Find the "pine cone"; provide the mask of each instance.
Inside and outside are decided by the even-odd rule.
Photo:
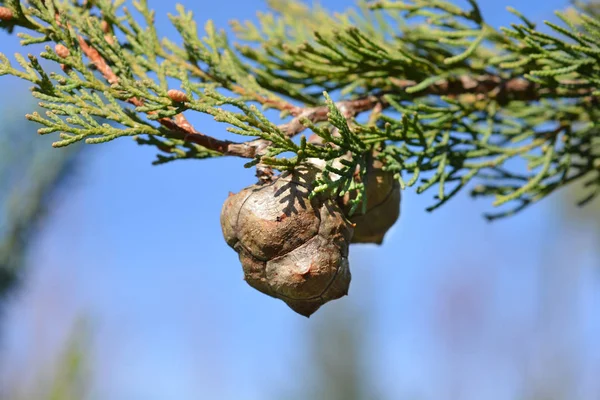
[[[400,214],[401,191],[398,180],[393,177],[394,173],[382,170],[383,163],[375,158],[364,176],[366,187],[367,202],[365,213],[361,213],[360,207],[353,215],[349,217],[350,221],[355,224],[354,234],[351,243],[372,243],[381,244],[386,233],[394,224],[397,220]],[[349,201],[357,195],[354,193],[347,193],[342,199],[342,207],[347,215],[351,208]]]
[[[308,317],[328,301],[340,298],[348,293],[351,276],[348,263],[348,246],[353,230],[336,203],[330,199],[308,198],[312,182],[319,170],[310,166],[304,166],[275,178],[271,183],[251,186],[225,200],[221,215],[221,224],[225,240],[239,255],[247,284],[264,293],[282,300],[297,313]]]

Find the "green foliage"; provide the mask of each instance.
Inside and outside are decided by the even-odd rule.
[[[90,386],[89,377],[89,358],[88,353],[90,350],[89,342],[90,342],[89,322],[84,319],[79,319],[74,325],[66,343],[60,358],[55,366],[55,375],[48,390],[46,397],[50,400],[73,400],[85,398]]]
[[[96,144],[131,135],[141,144],[155,146],[160,152],[156,164],[182,159],[235,155],[253,159],[246,165],[288,169],[312,157],[326,162],[326,172],[317,183],[315,192],[338,196],[350,190],[359,192],[354,209],[362,203],[364,190],[354,173],[364,174],[367,157],[378,156],[400,180],[402,187],[415,186],[418,194],[436,187],[435,202],[428,210],[436,209],[471,184],[474,196],[494,196],[497,207],[508,203],[512,206],[487,217],[491,219],[513,214],[573,181],[584,181],[588,189],[583,204],[600,194],[600,146],[597,122],[600,44],[600,21],[595,16],[577,12],[559,13],[564,25],[547,24],[555,33],[543,33],[515,9],[517,24],[498,30],[488,25],[474,0],[465,9],[443,0],[362,2],[344,13],[332,14],[317,6],[310,8],[297,1],[269,0],[270,12],[260,14],[257,23],[233,21],[232,28],[240,42],[235,45],[209,21],[201,33],[191,13],[178,5],[170,20],[181,36],[177,42],[159,37],[146,1],[134,1],[135,14],[123,5],[124,1],[95,0],[86,2],[29,0],[25,3],[6,1],[14,16],[4,27],[23,26],[22,44],[57,43],[68,49],[68,55],[48,46],[39,56],[64,66],[64,73],[47,73],[35,56],[16,56],[17,68],[4,55],[0,60],[0,74],[15,75],[34,83],[33,93],[47,114],[31,114],[28,118],[44,126],[40,134],[59,133],[58,148],[80,141]],[[233,143],[196,131],[182,115],[194,111],[212,116],[238,135],[252,137],[247,142]],[[281,112],[280,121],[269,120],[263,111],[273,108]],[[292,139],[307,129],[321,140]]]
[[[65,342],[55,360],[50,363],[44,362],[39,362],[35,365],[33,382],[26,382],[26,386],[19,381],[16,386],[9,386],[8,392],[3,392],[3,399],[8,400],[80,400],[89,397],[91,384],[90,379],[91,366],[89,353],[90,349],[91,335],[90,331],[91,325],[87,318],[79,318],[74,323],[70,330]]]

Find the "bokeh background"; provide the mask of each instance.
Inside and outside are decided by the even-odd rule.
[[[51,399],[146,400],[227,399],[298,399],[349,400],[355,399],[600,400],[600,205],[598,201],[581,210],[573,206],[578,190],[576,185],[516,216],[490,224],[481,215],[492,207],[487,200],[474,201],[465,193],[432,214],[424,212],[431,199],[408,190],[403,193],[402,216],[382,245],[356,245],[351,248],[352,285],[349,297],[328,304],[309,319],[296,315],[281,302],[265,296],[245,285],[235,253],[223,242],[219,222],[220,208],[229,191],[235,192],[253,182],[253,171],[242,168],[244,160],[228,159],[178,162],[152,168],[153,151],[125,139],[102,145],[57,150],[49,147],[53,138],[39,137],[23,115],[36,108],[26,83],[2,76],[0,90],[0,244],[0,288],[18,275],[18,283],[0,298],[0,400]],[[251,19],[267,5],[259,0],[183,1],[201,24],[209,18],[225,29],[230,19]],[[490,25],[501,26],[515,21],[504,7],[513,5],[534,21],[554,20],[553,10],[567,8],[567,2],[555,0],[515,2],[480,0],[481,9]],[[162,36],[175,35],[166,15],[176,7],[170,2],[151,0]],[[200,129],[225,138],[224,126],[209,119],[190,117]],[[0,51],[9,55],[21,50],[16,36],[0,35]],[[335,12],[353,5],[348,0],[322,0],[321,5]]]

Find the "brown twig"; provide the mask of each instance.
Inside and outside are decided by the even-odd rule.
[[[529,101],[537,100],[552,89],[540,88],[538,84],[519,78],[504,80],[498,76],[488,75],[473,77],[465,75],[454,79],[448,79],[439,81],[412,96],[419,97],[430,95],[443,95],[453,97],[468,94],[491,97],[501,104],[514,100]],[[270,143],[261,139],[240,143],[217,139],[196,130],[183,114],[178,114],[173,118],[159,118],[158,122],[178,137],[226,155],[232,155],[247,158],[252,158],[264,154]],[[272,100],[258,94],[249,93],[241,86],[235,85],[231,89],[236,93],[243,96],[250,96],[263,105],[269,105],[277,109],[289,112],[294,118],[278,127],[290,138],[306,130],[306,126],[301,122],[305,120],[315,123],[327,121],[329,110],[326,105],[308,108],[303,108],[281,100]],[[381,94],[358,99],[339,102],[335,104],[349,120],[362,112],[376,109],[379,114],[389,105]],[[119,82],[118,77],[97,50],[87,43],[83,37],[79,36],[79,43],[83,51],[111,85]],[[391,78],[392,83],[405,94],[407,89],[418,83],[414,81]],[[144,104],[143,100],[133,97],[126,101],[138,107]],[[102,29],[106,34],[108,30],[106,22]],[[588,89],[582,89],[575,94],[586,95],[580,91]]]
[[[463,76],[453,79],[439,81],[412,96],[421,97],[429,95],[443,95],[453,97],[469,94],[491,97],[502,104],[515,100],[528,101],[538,100],[552,89],[540,88],[538,84],[519,78],[504,80],[499,77],[491,75],[478,76],[480,77]],[[178,137],[222,154],[250,158],[264,154],[270,143],[261,139],[240,143],[217,139],[196,130],[182,114],[177,114],[174,119],[168,118],[162,118],[157,121]],[[308,119],[312,124],[327,121],[329,110],[326,105],[308,108],[299,107],[283,101],[272,100],[259,96],[255,96],[256,100],[263,104],[271,104],[277,109],[289,111],[294,117],[288,122],[278,126],[288,137],[292,137],[303,132],[307,127],[301,122]],[[384,98],[384,94],[368,96],[363,98],[338,102],[336,105],[347,118],[352,118],[360,113],[377,108],[379,113],[389,106]],[[118,83],[118,78],[101,55],[80,36],[79,41],[82,50],[108,81],[112,84]],[[418,83],[414,81],[397,79],[390,79],[405,94],[407,89]],[[138,107],[144,105],[143,100],[136,98],[131,98],[126,101]],[[589,93],[589,89],[580,89],[573,94],[584,95]],[[243,95],[247,94],[243,88],[237,88],[236,92]]]
[[[481,95],[495,99],[499,104],[505,104],[510,101],[534,101],[539,100],[545,95],[551,94],[552,88],[542,88],[537,84],[522,78],[514,78],[506,80],[492,75],[485,75],[480,77],[462,76],[453,80],[442,80],[421,91],[411,96],[419,97],[434,95],[454,97],[469,94]],[[398,92],[388,92],[380,95],[374,95],[354,100],[343,101],[336,103],[336,107],[341,110],[343,115],[351,118],[362,112],[373,110],[381,112],[390,105],[384,98],[384,94],[393,94]],[[306,127],[300,122],[305,118],[314,123],[327,121],[329,111],[327,106],[321,106],[310,108],[305,108],[293,119],[289,122],[278,127],[291,137],[302,132]],[[417,82],[409,80],[392,79],[393,82],[404,95],[412,95],[405,92],[408,88],[415,86]],[[590,95],[592,90],[585,88],[574,90],[571,94],[581,96]]]
[[[240,143],[217,139],[196,130],[182,114],[177,114],[174,119],[168,118],[161,118],[157,121],[181,138],[218,152],[224,155],[232,155],[247,158],[252,158],[264,154],[270,143],[261,139]],[[280,106],[286,109],[296,116],[289,122],[278,126],[289,137],[293,137],[306,129],[302,122],[305,118],[314,123],[327,121],[329,109],[325,106],[306,108],[297,107],[286,103]],[[88,44],[83,37],[79,36],[79,43],[83,52],[103,75],[111,85],[118,83],[118,77],[98,51]],[[340,109],[348,110],[352,115],[371,109],[382,100],[374,95],[368,98],[344,101],[337,104]],[[144,104],[141,99],[133,97],[126,101],[138,107]]]
[[[195,130],[182,113],[175,116],[175,120],[168,118],[162,118],[158,119],[159,123],[183,139],[197,144],[225,155],[234,155],[247,158],[254,158],[256,149],[243,143],[238,143],[220,140]],[[87,43],[83,37],[79,34],[78,41],[83,52],[111,85],[119,82],[118,77],[102,56],[97,50]],[[133,97],[126,100],[130,103],[137,107],[143,106],[144,103],[142,99]],[[56,18],[60,25],[58,12]]]
[[[322,106],[301,109],[301,112],[296,115],[292,120],[278,127],[289,137],[292,137],[302,132],[306,129],[306,126],[302,124],[302,120],[306,119],[313,123],[315,123],[327,121],[329,111],[328,107],[326,105]],[[363,98],[343,101],[336,103],[336,107],[342,110],[343,114],[349,113],[354,116],[362,112],[370,110],[378,104],[383,102],[381,96],[370,96]]]
[[[474,94],[478,98],[483,97],[492,98],[502,105],[514,100],[534,101],[548,95],[556,94],[556,89],[541,87],[537,84],[521,78],[516,78],[505,80],[495,75],[485,75],[474,77],[465,75],[451,79],[441,80],[416,93],[408,94],[405,90],[419,83],[411,80],[389,78],[397,88],[387,93],[392,94],[401,92],[414,98],[433,95],[456,97],[461,95]],[[192,142],[225,155],[232,155],[247,158],[252,158],[264,154],[270,143],[261,139],[240,143],[217,139],[196,130],[181,113],[173,118],[161,118],[157,121],[171,132],[173,136]],[[262,104],[284,111],[288,111],[293,117],[290,121],[278,126],[288,137],[292,137],[304,131],[306,127],[302,122],[305,118],[313,123],[328,121],[328,106],[320,106],[308,108],[299,107],[280,99],[270,99],[256,93],[250,93],[243,87],[235,84],[228,89],[242,96],[246,96]],[[352,118],[362,112],[373,110],[379,113],[389,106],[382,95],[373,95],[358,99],[339,102],[335,104],[347,118]],[[79,43],[83,52],[103,75],[111,85],[118,83],[119,79],[107,62],[96,49],[89,45],[83,37],[79,36]],[[106,21],[102,19],[102,28],[106,41],[112,42],[111,28]],[[0,19],[6,21],[14,17],[10,9],[0,6]],[[589,96],[595,101],[591,96],[591,90],[587,88],[573,90],[567,94],[578,96]],[[211,74],[194,65],[193,71],[209,79],[216,80]],[[144,100],[134,97],[126,100],[137,107],[144,106]],[[60,26],[60,19],[57,12],[56,18]]]
[[[253,158],[256,153],[255,147],[242,143],[238,143],[227,141],[217,139],[195,130],[183,114],[177,114],[174,120],[170,118],[162,118],[158,119],[159,123],[183,139],[197,144],[225,155],[234,155],[247,158]],[[111,84],[116,84],[119,80],[117,76],[99,52],[87,43],[83,37],[79,36],[79,43],[83,52],[90,60],[107,80]],[[126,100],[130,103],[137,107],[143,106],[144,102],[140,99],[133,97]]]
[[[112,70],[105,60],[96,49],[87,44],[85,40],[82,36],[78,36],[79,44],[83,52],[90,60],[107,80],[110,84],[114,84],[118,83],[118,77]]]
[[[500,77],[492,75],[472,76],[464,75],[453,79],[442,80],[435,83],[421,91],[410,95],[414,97],[420,97],[430,95],[436,95],[454,97],[467,94],[473,94],[495,99],[499,104],[503,105],[511,101],[536,101],[547,95],[555,93],[555,89],[549,88],[543,88],[538,84],[519,77],[510,79],[503,79]],[[389,78],[402,92],[418,83],[415,81]],[[585,88],[573,90],[570,94],[579,96],[583,96],[591,94],[592,90]],[[567,83],[577,83],[575,82],[564,82]]]

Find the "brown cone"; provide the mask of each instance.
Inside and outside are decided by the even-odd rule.
[[[312,167],[300,167],[292,173],[285,173],[275,179],[272,183],[252,186],[232,195],[226,200],[221,213],[221,225],[226,242],[238,252],[244,272],[244,276],[249,285],[264,293],[282,300],[291,308],[300,314],[308,317],[324,304],[347,294],[351,278],[348,263],[348,244],[352,235],[352,227],[334,201],[315,198],[309,200],[310,186],[319,170]]]
[[[350,221],[355,224],[354,234],[351,243],[372,243],[381,244],[387,231],[393,226],[399,217],[400,213],[401,192],[398,180],[393,177],[394,173],[382,170],[383,165],[380,161],[375,159],[367,171],[365,178],[367,201],[366,210],[363,214],[359,209],[353,215],[349,217]],[[349,201],[357,195],[354,193],[348,193],[342,200],[343,208],[347,214],[351,208]]]

